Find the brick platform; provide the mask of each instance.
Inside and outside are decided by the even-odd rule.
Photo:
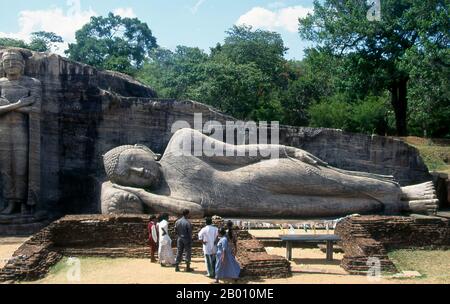
[[[344,256],[341,265],[345,270],[352,274],[366,274],[370,267],[370,263],[369,258],[378,258],[381,264],[382,270],[393,272],[397,270],[394,265],[388,258],[387,252],[392,249],[433,247],[437,248],[450,246],[450,221],[446,219],[431,217],[413,216],[409,217],[379,216],[356,216],[344,220],[337,224],[335,233],[343,239],[339,244],[344,251]]]
[[[57,263],[63,256],[58,251],[54,250],[53,245],[50,239],[51,230],[46,227],[21,246],[14,254],[12,258],[8,262],[0,271],[0,282],[9,281],[36,280],[45,276],[51,266]]]
[[[118,257],[139,258],[149,258],[148,233],[147,229],[148,221],[148,216],[119,216],[87,215],[85,216],[67,216],[51,224],[36,234],[15,252],[12,259],[0,271],[0,281],[19,281],[24,280],[31,281],[39,279],[45,276],[50,268],[64,256],[82,256],[120,258]],[[238,259],[243,269],[242,275],[256,277],[260,276],[269,277],[284,277],[290,274],[289,264],[283,257],[269,256],[266,252],[262,244],[245,231],[239,231],[239,245],[241,249],[238,253]],[[203,257],[202,243],[196,239],[199,231],[204,225],[204,219],[192,219],[194,240],[193,247],[193,257]],[[174,228],[175,217],[169,220],[170,234],[172,241],[176,239]],[[223,220],[217,218],[213,223],[218,226],[223,226]],[[172,242],[175,247],[176,242]]]
[[[266,251],[263,244],[246,231],[240,231],[239,236],[237,257],[242,269],[241,276],[248,277],[273,278],[285,278],[291,276],[291,269],[290,262],[283,257],[275,255],[269,255]]]

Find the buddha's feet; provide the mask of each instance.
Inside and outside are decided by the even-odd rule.
[[[406,210],[413,213],[426,214],[433,215],[437,212],[439,204],[439,200],[437,199],[436,192],[434,186],[432,182],[428,182],[422,184],[405,187],[402,187],[402,193],[403,191],[402,199],[407,205]]]

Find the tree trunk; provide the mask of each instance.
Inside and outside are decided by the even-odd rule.
[[[395,114],[397,136],[407,136],[407,85],[408,79],[404,78],[394,82],[391,87],[390,92],[391,90],[391,101]]]

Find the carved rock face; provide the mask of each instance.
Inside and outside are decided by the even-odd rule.
[[[31,215],[39,204],[41,198],[40,191],[41,165],[41,117],[42,85],[39,80],[25,75],[25,60],[31,57],[32,53],[28,50],[12,48],[12,49],[0,50],[1,66],[0,74],[6,73],[7,78],[0,78],[0,104],[1,108],[0,127],[0,170],[2,199],[6,208],[0,213],[7,216],[14,215],[20,211],[26,215]]]
[[[4,53],[2,57],[2,68],[4,72],[8,77],[11,76],[19,77],[23,75],[24,65],[25,67],[25,62],[22,55],[21,56],[20,52],[14,51],[9,51],[5,53]]]
[[[123,186],[127,186],[141,188],[149,188],[158,184],[161,176],[160,165],[155,159],[155,155],[149,151],[138,147],[134,147],[126,150],[121,153],[118,158],[118,162],[114,172],[114,175],[112,179],[113,182]]]

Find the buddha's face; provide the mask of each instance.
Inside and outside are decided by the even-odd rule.
[[[17,78],[21,76],[23,72],[24,66],[25,64],[23,58],[19,53],[13,52],[8,52],[2,56],[2,64],[3,70],[6,74],[8,78]]]
[[[151,153],[142,149],[136,148],[134,149],[128,149],[120,154],[118,165],[116,169],[116,177],[114,182],[121,185],[139,188],[149,188],[158,184],[161,176],[160,165]]]

